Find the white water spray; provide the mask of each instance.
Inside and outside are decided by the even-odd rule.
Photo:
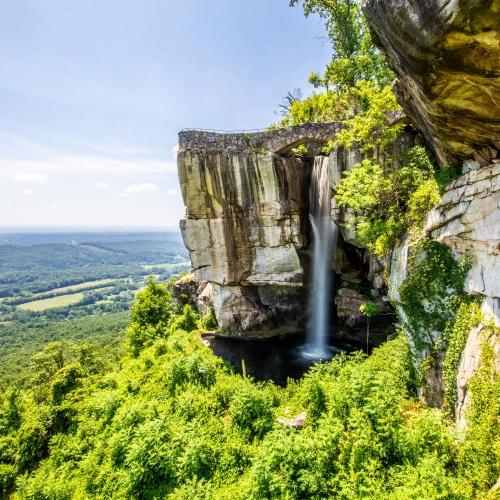
[[[316,157],[314,161],[310,190],[310,204],[309,215],[313,232],[313,267],[309,309],[310,309],[310,319],[308,327],[306,354],[312,357],[323,359],[329,357],[327,344],[330,326],[331,278],[331,262],[337,245],[337,227],[331,218],[330,170],[328,157]]]

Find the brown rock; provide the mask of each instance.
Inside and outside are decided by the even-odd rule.
[[[442,0],[365,0],[363,9],[378,44],[387,56],[390,65],[397,75],[395,90],[399,101],[410,119],[425,136],[442,164],[454,162],[458,159],[473,158],[483,166],[498,156],[500,128],[500,0],[472,0],[465,2]]]

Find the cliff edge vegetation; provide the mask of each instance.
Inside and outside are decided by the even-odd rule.
[[[368,357],[360,353],[315,366],[304,378],[281,389],[271,383],[256,383],[244,376],[234,374],[195,335],[200,322],[187,306],[182,312],[167,288],[151,280],[134,305],[127,349],[116,369],[106,369],[105,354],[63,343],[51,344],[34,359],[33,379],[25,391],[10,390],[0,398],[0,494],[4,497],[43,499],[84,498],[260,499],[267,498],[474,498],[495,498],[492,488],[498,474],[498,449],[495,445],[495,408],[490,399],[498,394],[498,382],[491,380],[492,362],[486,343],[483,348],[488,361],[474,377],[472,393],[475,400],[466,432],[459,434],[443,413],[420,404],[413,385],[412,365],[406,340],[402,334],[376,350]]]

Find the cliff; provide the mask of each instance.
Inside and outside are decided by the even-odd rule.
[[[450,375],[444,372],[451,332],[456,331],[457,301],[474,297],[481,305],[481,320],[456,345],[458,360],[452,370],[459,399],[456,415],[464,415],[469,380],[479,364],[482,333],[489,323],[500,324],[499,254],[500,250],[500,132],[500,34],[499,1],[446,2],[438,0],[365,0],[364,9],[373,34],[397,76],[394,88],[401,106],[418,133],[407,127],[404,134],[389,147],[389,155],[375,159],[397,165],[398,153],[423,140],[433,150],[441,166],[452,164],[459,167],[463,174],[446,188],[438,205],[429,213],[423,234],[419,238],[444,245],[445,252],[431,245],[417,247],[412,238],[401,242],[383,262],[361,247],[352,231],[349,212],[337,206],[334,195],[343,172],[360,162],[363,156],[357,147],[336,149],[326,156],[321,149],[341,129],[339,124],[312,124],[251,133],[222,133],[192,130],[180,132],[178,162],[180,183],[187,210],[180,229],[191,256],[194,274],[183,283],[196,291],[196,305],[202,312],[213,308],[223,334],[251,337],[290,333],[304,329],[309,277],[311,233],[309,218],[309,188],[312,164],[319,158],[329,164],[331,184],[332,218],[341,228],[338,248],[331,261],[338,279],[331,303],[343,327],[338,332],[356,341],[356,329],[363,321],[358,307],[369,299],[378,303],[384,315],[391,312],[390,302],[396,309],[413,351],[415,368],[422,374],[421,396],[432,406],[441,406],[450,388]],[[500,361],[498,334],[489,332],[488,340]],[[423,296],[418,305],[408,292],[418,283],[414,296]],[[413,317],[417,308],[425,319]],[[426,264],[428,275],[418,276]],[[375,335],[374,343],[384,339]]]
[[[407,115],[424,135],[442,163],[472,160],[483,166],[497,158],[500,147],[500,2],[496,0],[364,0],[364,11],[377,43],[387,56],[387,60],[397,76],[394,88],[399,100]]]
[[[455,412],[458,420],[463,422],[469,398],[469,382],[481,363],[482,344],[491,344],[497,374],[500,369],[500,339],[497,330],[485,327],[489,323],[500,325],[500,105],[500,4],[498,0],[449,1],[437,0],[365,0],[363,8],[375,39],[397,76],[394,87],[399,102],[412,122],[423,134],[442,165],[450,163],[461,165],[463,175],[448,186],[437,207],[429,214],[425,229],[426,236],[449,247],[456,259],[469,259],[469,269],[464,282],[464,291],[481,303],[481,323],[462,334],[461,343],[447,337],[459,327],[437,328],[427,325],[407,325],[406,331],[419,368],[430,359],[422,373],[424,384],[421,392],[426,401],[435,406],[441,406],[446,393],[458,391]],[[408,305],[401,297],[400,288],[413,272],[408,263],[412,255],[412,247],[407,240],[394,252],[391,274],[391,299],[398,309],[403,322],[411,322]],[[422,299],[422,311],[444,313],[443,304],[453,296],[454,290],[448,288],[431,298]],[[458,357],[455,376],[446,381],[446,367],[453,355]],[[412,259],[426,259],[429,255],[419,252]],[[452,354],[451,347],[458,351]]]
[[[311,234],[309,215],[309,189],[312,166],[316,158],[326,162],[330,172],[332,202],[332,218],[342,228],[336,255],[332,257],[332,264],[336,269],[338,294],[332,297],[332,304],[348,330],[339,333],[356,340],[354,329],[364,321],[359,310],[360,305],[369,300],[379,301],[381,313],[390,311],[385,294],[382,264],[358,244],[349,226],[349,213],[338,208],[333,197],[343,171],[357,164],[364,157],[356,147],[334,149],[328,156],[321,152],[326,142],[334,138],[340,126],[334,124],[310,124],[255,133],[215,133],[200,131],[184,131],[179,134],[178,170],[187,215],[181,222],[182,236],[191,256],[198,308],[203,311],[213,308],[222,333],[247,337],[273,335],[304,330],[309,277]],[[409,131],[392,145],[394,156],[416,142],[417,136]],[[295,148],[300,145],[307,145],[307,154],[298,154]],[[378,338],[375,329],[372,341],[379,342],[385,338]]]

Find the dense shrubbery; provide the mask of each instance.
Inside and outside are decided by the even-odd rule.
[[[370,250],[382,258],[410,228],[421,230],[428,212],[440,199],[440,187],[434,176],[435,170],[429,154],[422,146],[416,146],[402,153],[395,165],[391,163],[384,166],[367,159],[346,172],[342,181],[338,187],[336,197],[340,206],[349,207],[354,211],[353,222],[357,238]]]
[[[422,408],[414,397],[410,359],[405,340],[401,337],[387,343],[367,358],[363,355],[340,356],[328,363],[316,365],[303,379],[284,388],[257,382],[233,373],[201,343],[196,334],[172,328],[175,323],[193,327],[191,311],[185,309],[179,322],[165,289],[152,281],[139,298],[133,316],[142,326],[157,328],[157,335],[134,352],[135,357],[125,356],[115,370],[106,370],[97,353],[77,349],[68,354],[58,346],[52,346],[37,358],[36,383],[24,392],[11,391],[3,396],[0,408],[0,491],[3,496],[15,489],[21,498],[211,498],[215,499],[310,498],[470,498],[485,491],[496,481],[497,465],[491,455],[476,450],[488,441],[491,452],[498,415],[488,404],[493,391],[489,375],[477,374],[479,412],[487,405],[488,423],[458,440],[439,411]],[[304,411],[308,414],[304,427],[296,430],[278,422],[279,417],[292,417]]]

